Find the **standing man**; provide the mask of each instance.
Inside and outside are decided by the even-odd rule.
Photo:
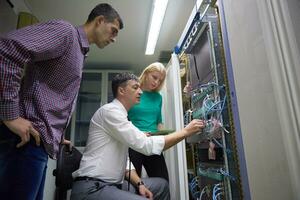
[[[44,187],[48,156],[55,159],[59,149],[59,144],[65,140],[63,134],[67,126],[76,102],[82,74],[83,63],[91,44],[96,44],[100,49],[115,41],[119,30],[123,28],[123,22],[116,10],[108,4],[103,3],[98,5],[91,11],[85,24],[76,28],[68,22],[61,20],[54,20],[26,27],[9,33],[0,37],[0,156],[0,197],[4,199],[29,200],[42,200]]]
[[[87,142],[80,165],[79,169],[73,173],[74,180],[72,189],[71,200],[78,200],[82,199],[91,200],[95,200],[99,199],[110,200],[143,200],[147,198],[159,200],[169,200],[169,190],[167,181],[162,178],[156,178],[140,179],[134,170],[130,181],[136,188],[136,194],[124,190],[123,182],[125,173],[128,174],[129,167],[126,168],[126,162],[128,154],[128,147],[146,155],[160,155],[162,151],[171,147],[187,137],[199,132],[204,126],[203,120],[193,120],[186,127],[181,130],[165,136],[154,136],[148,137],[128,120],[127,115],[128,110],[134,105],[139,103],[142,92],[140,88],[139,81],[135,75],[128,73],[122,73],[115,76],[112,82],[112,91],[115,99],[110,103],[103,106],[95,112],[90,122],[89,133]]]

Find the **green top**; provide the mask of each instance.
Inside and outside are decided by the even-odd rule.
[[[129,110],[128,115],[129,120],[140,130],[146,132],[157,132],[157,125],[162,122],[161,108],[162,106],[162,97],[159,92],[155,92],[143,91],[143,93],[141,96],[140,103],[135,105]]]

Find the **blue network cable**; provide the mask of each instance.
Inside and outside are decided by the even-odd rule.
[[[203,189],[201,191],[200,195],[199,200],[202,200],[203,194],[204,194],[206,189],[208,189],[208,186],[207,186],[203,187]]]
[[[224,149],[227,154],[233,153],[232,152],[232,151],[226,148],[220,143],[218,142],[216,138],[212,138],[212,139],[214,142],[215,143],[220,147]]]
[[[222,188],[220,186],[223,184],[219,183],[217,185],[216,183],[214,187],[213,188],[213,193],[212,191],[213,195],[213,200],[217,200],[217,196],[219,196],[221,192]]]
[[[197,190],[198,184],[198,178],[197,176],[193,178],[189,184],[189,188],[191,192],[194,199],[197,199],[199,195],[199,191]]]

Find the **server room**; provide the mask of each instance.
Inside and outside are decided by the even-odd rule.
[[[300,200],[300,0],[85,0],[0,0],[0,200],[176,200]]]

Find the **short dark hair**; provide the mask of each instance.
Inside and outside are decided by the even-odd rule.
[[[123,27],[123,22],[117,11],[109,4],[105,3],[100,3],[102,4],[98,4],[90,13],[88,17],[87,22],[88,23],[94,20],[96,17],[101,15],[105,17],[105,18],[108,22],[112,22],[116,19],[118,20],[120,27],[121,30]]]
[[[137,76],[131,73],[127,72],[122,72],[124,73],[120,73],[115,76],[114,77],[112,81],[112,89],[113,97],[116,98],[117,96],[117,91],[119,87],[123,87],[127,85],[127,83],[129,80],[133,80],[139,82],[139,80]]]

